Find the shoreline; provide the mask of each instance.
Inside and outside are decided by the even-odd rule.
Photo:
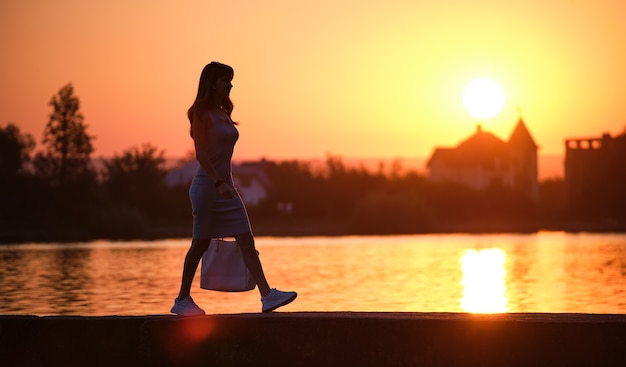
[[[495,234],[502,233],[529,234],[544,231],[575,233],[626,233],[626,223],[577,223],[546,226],[523,225],[512,223],[503,223],[492,225],[477,224],[453,225],[446,227],[441,227],[435,230],[394,233],[388,232],[376,232],[366,233],[355,231],[351,231],[342,225],[332,224],[315,223],[304,225],[288,225],[282,226],[258,224],[253,226],[254,236],[289,237],[324,236],[394,235],[445,234]],[[50,243],[89,242],[98,240],[121,241],[146,241],[166,239],[186,239],[191,238],[191,229],[187,226],[172,226],[155,228],[140,235],[97,236],[91,235],[85,231],[62,229],[57,230],[23,229],[0,229],[0,245],[32,243]]]

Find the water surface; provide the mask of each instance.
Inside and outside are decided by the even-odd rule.
[[[313,237],[292,238],[258,237],[257,242],[266,275],[272,287],[298,291],[299,297],[294,303],[280,310],[289,311],[485,312],[537,312],[626,313],[626,234],[574,234],[543,232],[538,234],[470,235],[459,234],[445,235]],[[0,314],[63,315],[135,315],[168,313],[179,286],[182,264],[190,240],[170,240],[121,242],[103,241],[71,244],[27,244],[0,246]],[[222,293],[199,289],[198,274],[192,287],[192,296],[209,313],[236,313],[261,311],[258,290],[242,293]]]

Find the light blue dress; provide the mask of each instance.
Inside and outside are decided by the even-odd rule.
[[[205,170],[200,165],[192,181],[189,192],[192,207],[193,219],[193,239],[209,239],[223,237],[231,237],[251,231],[249,220],[245,207],[239,193],[235,189],[235,197],[231,199],[223,199],[213,181]],[[213,123],[209,131],[209,159],[218,174],[229,186],[233,187],[233,183],[231,171],[232,165],[231,161],[235,144],[239,136],[238,131],[229,116],[221,111],[211,111],[210,115]]]

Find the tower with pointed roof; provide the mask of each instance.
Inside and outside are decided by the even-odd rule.
[[[509,139],[508,144],[512,162],[514,187],[523,191],[528,192],[531,197],[538,198],[538,162],[537,155],[538,147],[527,128],[522,118],[520,117]]]

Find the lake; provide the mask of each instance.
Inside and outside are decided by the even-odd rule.
[[[541,232],[534,234],[503,234],[475,235],[463,234],[379,236],[299,237],[257,237],[257,246],[270,286],[284,290],[296,290],[299,294],[298,300],[278,311],[479,312],[626,313],[626,234],[576,234],[556,232]],[[110,241],[64,244],[25,244],[0,246],[0,315],[126,315],[167,314],[178,291],[183,260],[189,244],[187,239],[119,242]],[[199,270],[191,290],[192,296],[207,313],[232,313],[261,312],[258,290],[241,293],[223,293],[199,289]]]

